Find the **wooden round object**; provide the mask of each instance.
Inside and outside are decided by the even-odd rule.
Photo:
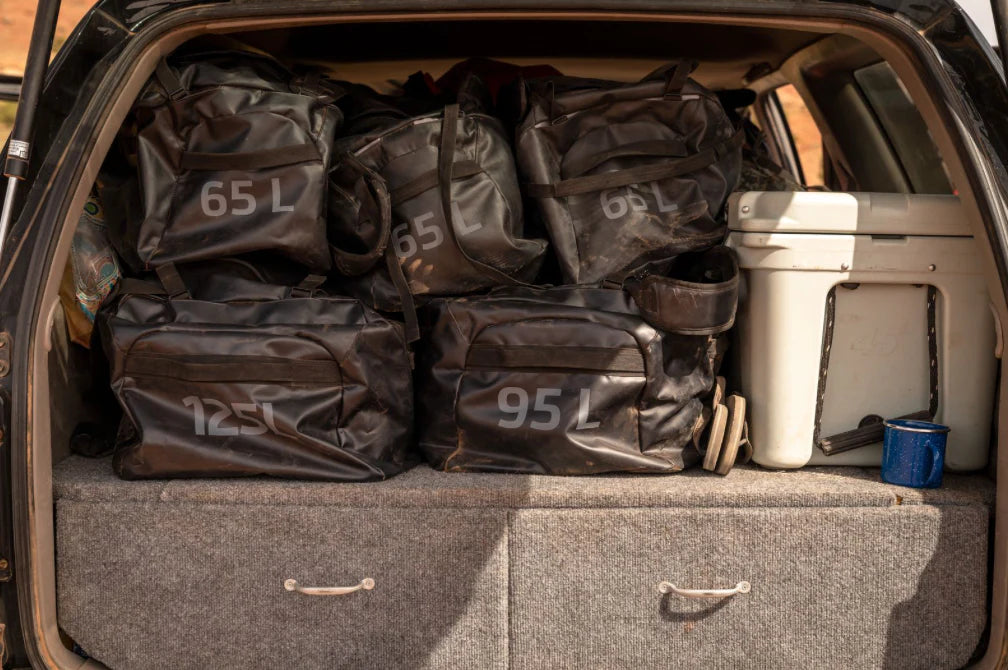
[[[710,471],[714,471],[718,464],[728,418],[728,408],[724,405],[719,404],[714,406],[714,410],[703,463],[703,469]]]
[[[726,476],[735,464],[739,449],[742,442],[745,425],[746,407],[746,401],[742,396],[733,394],[727,398],[728,419],[724,442],[717,463],[715,473]]]

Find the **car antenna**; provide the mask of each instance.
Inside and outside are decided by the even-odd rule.
[[[50,58],[60,0],[38,0],[33,29],[27,55],[15,118],[8,145],[3,175],[8,178],[6,192],[0,217],[0,258],[1,260],[9,226],[18,182],[25,179],[28,173],[33,125],[36,109]]]

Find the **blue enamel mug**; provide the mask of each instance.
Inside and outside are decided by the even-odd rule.
[[[884,436],[881,475],[883,481],[899,485],[918,488],[936,488],[941,486],[947,438],[950,428],[943,425],[924,421],[904,419],[892,419],[884,421]]]

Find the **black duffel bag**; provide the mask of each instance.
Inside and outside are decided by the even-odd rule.
[[[697,443],[706,420],[702,399],[712,390],[722,342],[719,336],[733,324],[738,292],[738,270],[733,255],[722,247],[696,258],[682,257],[673,269],[678,278],[665,278],[662,307],[677,316],[665,316],[670,333],[654,328],[638,300],[646,302],[656,295],[649,289],[631,293],[604,287],[506,288],[481,297],[436,300],[426,307],[430,321],[417,364],[418,415],[425,418],[420,430],[420,447],[434,467],[450,471],[478,471],[574,475],[610,472],[676,472],[698,461]]]
[[[185,262],[236,255],[261,250],[273,250],[315,272],[328,272],[332,263],[326,245],[326,183],[331,147],[342,117],[334,102],[335,93],[314,76],[298,79],[270,56],[252,51],[198,51],[162,61],[134,108],[142,222],[127,222],[127,257],[136,269],[150,269],[169,262]]]
[[[412,433],[413,409],[410,357],[400,325],[387,320],[354,299],[321,296],[311,289],[322,279],[309,277],[301,287],[257,286],[244,278],[226,292],[243,298],[217,302],[190,298],[171,264],[159,271],[169,295],[126,294],[103,320],[103,340],[111,368],[112,388],[123,411],[114,459],[117,474],[127,479],[261,475],[323,480],[356,481],[384,479],[406,468]],[[204,285],[203,294],[228,284],[226,277]]]
[[[528,194],[535,199],[549,232],[566,283],[586,283],[623,278],[648,265],[647,271],[662,273],[668,261],[681,253],[706,249],[721,242],[727,226],[721,210],[739,177],[741,138],[714,94],[687,77],[693,64],[681,63],[634,84],[567,77],[535,79],[526,83],[527,113],[518,130],[517,156]]]
[[[335,266],[343,275],[353,278],[345,287],[379,310],[403,311],[413,337],[417,333],[411,317],[414,296],[461,295],[502,285],[531,281],[536,275],[546,249],[546,240],[523,238],[522,200],[510,145],[499,121],[481,112],[463,112],[457,103],[437,112],[412,118],[397,113],[389,100],[374,95],[373,114],[362,86],[353,88],[341,103],[352,106],[350,133],[356,125],[365,127],[367,132],[340,140],[330,183],[329,228]]]

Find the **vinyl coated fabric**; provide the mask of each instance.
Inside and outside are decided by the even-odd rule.
[[[401,326],[386,320],[355,300],[346,298],[295,297],[279,300],[216,302],[143,295],[125,296],[105,324],[104,342],[111,365],[112,388],[124,412],[114,458],[115,470],[126,479],[263,475],[323,480],[360,481],[389,477],[406,468],[413,418],[411,369]]]
[[[564,77],[530,80],[526,87],[528,111],[517,132],[517,156],[520,170],[549,230],[565,283],[588,283],[626,277],[645,265],[661,272],[662,264],[682,253],[704,249],[722,242],[727,227],[721,210],[739,175],[741,138],[715,95],[687,77],[690,65],[681,65],[636,84]]]
[[[404,119],[388,112],[386,103],[380,104],[383,116],[361,112],[367,105],[358,101],[354,113],[355,124],[367,125],[371,131],[339,142],[348,150],[337,158],[330,185],[329,224],[336,269],[352,279],[345,284],[351,292],[381,310],[402,311],[404,291],[417,296],[460,295],[511,283],[533,280],[547,246],[544,240],[523,238],[522,200],[510,145],[499,121],[479,112],[463,112],[454,104],[440,112]],[[403,275],[398,287],[396,275]]]
[[[717,355],[717,336],[663,333],[645,321],[627,292],[607,288],[561,287],[545,289],[509,288],[481,297],[436,300],[426,307],[429,324],[417,367],[418,411],[425,418],[420,430],[420,446],[430,462],[439,469],[574,475],[610,472],[678,472],[700,458],[693,441],[704,427],[701,399],[712,389]]]
[[[150,269],[169,262],[186,262],[241,254],[261,250],[273,250],[316,272],[327,272],[332,264],[326,248],[325,211],[327,173],[332,142],[342,119],[330,93],[299,80],[268,56],[242,52],[217,52],[188,55],[161,64],[136,106],[137,152],[143,219],[136,228],[134,245],[142,268]]]

